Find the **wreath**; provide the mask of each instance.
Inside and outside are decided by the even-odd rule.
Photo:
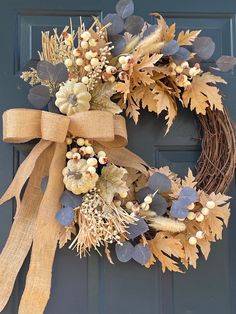
[[[134,8],[132,0],[119,0],[116,6],[116,13],[108,15],[101,21],[94,16],[94,23],[87,29],[82,21],[75,31],[72,24],[59,35],[55,28],[53,34],[42,32],[42,50],[39,54],[40,60],[35,68],[23,72],[21,77],[32,86],[27,98],[36,109],[10,109],[3,114],[3,138],[5,142],[22,143],[35,139],[40,139],[28,156],[20,166],[11,184],[0,200],[0,205],[15,196],[17,206],[16,215],[6,244],[0,256],[0,297],[2,310],[10,297],[17,275],[32,245],[31,259],[24,292],[20,304],[20,313],[43,313],[50,294],[52,268],[57,244],[61,248],[66,244],[81,257],[88,255],[93,248],[101,255],[104,251],[110,263],[115,263],[109,248],[114,244],[117,259],[122,262],[133,260],[148,268],[158,260],[164,270],[183,272],[190,266],[196,267],[200,252],[208,259],[211,243],[222,238],[223,225],[227,226],[230,214],[229,197],[223,194],[228,187],[233,175],[235,164],[235,139],[233,126],[222,102],[222,97],[215,83],[227,83],[222,78],[210,72],[202,70],[199,60],[207,60],[213,55],[215,45],[211,38],[199,36],[200,31],[182,31],[175,36],[175,24],[168,26],[161,15],[154,14],[157,23],[153,25],[144,22],[143,18],[133,15]],[[125,118],[119,114],[123,111],[137,123],[142,108],[159,115],[162,111],[166,112],[167,133],[173,124],[179,105],[196,112],[202,128],[202,152],[198,162],[196,179],[190,169],[185,178],[180,178],[166,166],[158,169],[149,166],[137,155],[125,148],[127,141]],[[216,70],[227,71],[233,68],[236,58],[223,56],[216,61]]]

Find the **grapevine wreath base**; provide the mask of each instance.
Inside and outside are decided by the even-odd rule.
[[[19,308],[19,314],[43,314],[50,295],[52,268],[57,245],[61,248],[66,244],[81,257],[87,256],[94,248],[100,255],[105,254],[110,262],[114,264],[109,250],[114,246],[117,258],[121,263],[133,260],[147,268],[159,261],[163,270],[183,272],[190,266],[196,267],[200,252],[207,259],[210,251],[211,243],[222,238],[223,225],[227,226],[230,214],[229,197],[223,194],[231,181],[235,165],[235,139],[234,132],[216,83],[226,83],[222,78],[209,72],[204,72],[195,58],[209,59],[214,51],[214,42],[207,37],[199,37],[200,31],[182,31],[175,37],[175,24],[168,26],[162,17],[156,14],[157,22],[154,26],[147,23],[140,17],[133,15],[133,0],[120,0],[117,4],[116,13],[107,15],[101,23],[96,17],[88,30],[81,20],[78,30],[73,30],[72,24],[59,35],[56,29],[51,36],[48,32],[42,33],[42,49],[37,67],[22,73],[22,78],[32,86],[27,99],[38,109],[10,109],[3,114],[3,141],[13,143],[24,143],[36,138],[40,140],[19,168],[11,184],[0,200],[0,205],[15,197],[17,206],[15,218],[6,244],[0,256],[0,311],[4,308],[9,299],[18,273],[31,248],[31,258],[25,286]],[[202,127],[202,151],[198,164],[198,171],[195,179],[190,169],[184,179],[180,178],[167,167],[157,169],[149,166],[137,155],[125,148],[127,143],[126,119],[119,114],[123,111],[137,123],[142,107],[159,114],[166,110],[167,132],[174,121],[179,105],[195,111]],[[233,57],[223,56],[216,61],[218,70],[230,70],[235,62]]]

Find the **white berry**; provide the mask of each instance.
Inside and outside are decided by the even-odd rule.
[[[96,40],[92,38],[89,40],[89,45],[93,47],[95,47],[97,44]]]
[[[201,211],[201,213],[205,216],[207,216],[209,213],[209,208],[205,207],[203,207]]]
[[[65,60],[64,63],[66,67],[71,67],[73,63],[71,59],[70,60],[69,58]]]
[[[66,138],[66,141],[67,145],[71,145],[72,143],[72,138],[68,138],[70,137]]]
[[[86,72],[90,72],[92,69],[91,65],[86,65],[85,67],[84,65],[84,69]]]
[[[150,204],[152,203],[152,197],[148,195],[148,197],[147,195],[144,199],[144,202],[149,205]]]
[[[89,167],[88,167],[87,171],[91,173],[91,174],[95,174],[96,172],[96,168],[92,166],[91,166]]]
[[[83,49],[87,49],[88,47],[88,42],[86,41],[81,41],[81,48]]]
[[[214,201],[209,201],[206,203],[206,207],[209,207],[207,208],[212,209],[216,207],[216,205]]]
[[[194,212],[189,212],[187,216],[188,219],[190,220],[194,220],[196,216]]]
[[[103,165],[107,163],[107,158],[105,157],[101,157],[99,158],[99,162],[102,166]]]
[[[189,204],[187,208],[190,210],[193,210],[195,206],[194,202],[193,204],[192,202],[190,205]]]
[[[97,159],[95,158],[91,158],[87,159],[87,165],[90,166],[96,166],[97,164]]]
[[[127,209],[131,209],[133,205],[133,202],[130,201],[126,203],[126,207]]]
[[[203,239],[204,237],[204,232],[200,230],[196,232],[196,238],[199,239]]]
[[[121,198],[126,198],[128,194],[127,191],[122,191],[124,192],[120,192],[119,194]]]
[[[81,82],[85,84],[86,86],[89,82],[89,78],[87,76],[83,76],[85,77],[82,77]]]
[[[78,49],[74,49],[73,51],[73,55],[77,57],[80,56],[80,51],[79,53]]]
[[[99,65],[100,63],[98,58],[92,58],[90,62],[93,67],[95,67]]]
[[[94,153],[94,151],[92,147],[93,146],[87,146],[85,149],[85,153],[90,155]]]
[[[196,215],[196,221],[201,222],[204,220],[204,215],[200,213],[201,214]]]
[[[127,64],[122,64],[122,70],[127,71],[129,70],[129,65]]]
[[[190,245],[196,245],[197,243],[197,239],[193,236],[191,236],[188,241]]]
[[[125,64],[126,62],[126,57],[124,56],[120,56],[118,60],[120,64]]]
[[[88,41],[91,37],[91,35],[89,31],[86,31],[81,34],[81,37],[84,41]]]
[[[77,141],[77,145],[79,146],[83,146],[85,142],[86,141],[82,138],[78,138]]]
[[[77,58],[76,60],[76,64],[79,66],[83,65],[83,59],[81,58]]]
[[[66,153],[66,157],[67,159],[71,159],[73,156],[73,152],[70,151]]]
[[[99,158],[102,157],[106,157],[106,153],[103,151],[99,151],[97,154]]]
[[[116,207],[120,207],[121,205],[121,201],[120,200],[116,200],[115,202],[114,200],[114,203]]]
[[[73,154],[73,159],[75,159],[79,160],[81,157],[81,155],[77,152]]]

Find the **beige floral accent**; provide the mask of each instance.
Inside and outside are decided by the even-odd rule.
[[[63,85],[61,86],[59,90],[56,94],[56,99],[55,104],[59,109],[62,113],[66,114],[69,116],[74,114],[77,112],[85,111],[89,110],[90,106],[91,95],[88,91],[86,85],[82,83],[77,83],[72,81],[68,81]]]
[[[85,159],[75,160],[77,159],[72,159],[68,161],[67,166],[63,171],[63,175],[64,177],[63,181],[66,187],[66,189],[77,195],[88,192],[90,190],[94,188],[98,179],[98,174],[96,173],[91,173],[88,171],[88,167],[87,163]]]

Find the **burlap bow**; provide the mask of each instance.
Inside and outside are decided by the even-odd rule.
[[[124,148],[127,143],[127,134],[125,121],[123,117],[103,111],[90,111],[78,113],[70,117],[44,111],[25,109],[10,109],[3,114],[3,141],[14,143],[22,143],[36,138],[40,140],[20,166],[12,182],[0,201],[0,205],[15,196],[17,203],[17,209],[13,224],[6,244],[0,256],[0,311],[4,308],[10,296],[18,273],[32,245],[31,259],[24,292],[19,307],[19,314],[42,314],[47,304],[50,295],[52,268],[61,226],[55,218],[55,214],[60,208],[60,198],[64,188],[62,174],[62,170],[65,166],[66,145],[65,140],[68,133],[74,136],[83,137],[94,141],[95,150],[105,149],[109,160],[120,166],[133,168],[147,175],[147,166],[141,158]],[[42,178],[49,175],[46,191],[42,193],[40,187]],[[20,197],[21,190],[29,178],[28,183],[22,199]]]

